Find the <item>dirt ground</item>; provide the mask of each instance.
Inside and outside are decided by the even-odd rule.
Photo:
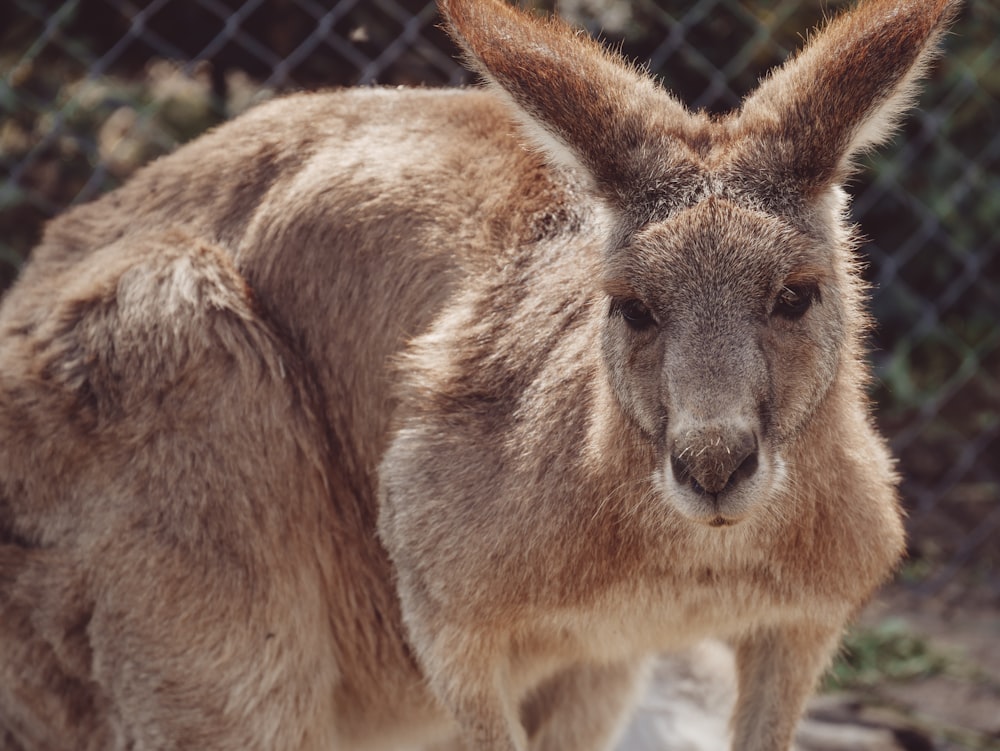
[[[910,731],[911,742],[902,746],[908,749],[931,749],[935,751],[1000,750],[1000,605],[995,596],[984,596],[971,589],[955,590],[934,595],[919,595],[898,584],[886,590],[865,612],[860,622],[861,627],[897,618],[908,632],[927,643],[929,649],[943,658],[943,667],[939,672],[906,680],[881,682],[852,696],[840,697],[842,705],[850,707],[853,701],[855,719],[879,723]]]

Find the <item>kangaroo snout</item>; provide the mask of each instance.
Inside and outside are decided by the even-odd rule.
[[[686,431],[684,435],[671,441],[670,462],[672,473],[678,485],[689,487],[698,494],[716,498],[755,474],[758,467],[758,442],[756,436],[751,430],[732,427],[721,427]]]
[[[663,491],[667,501],[689,519],[712,526],[727,526],[740,522],[750,515],[754,507],[772,497],[781,484],[780,462],[762,442],[753,421],[736,418],[730,420],[721,417],[711,421],[687,421],[668,432],[666,464],[662,469]]]

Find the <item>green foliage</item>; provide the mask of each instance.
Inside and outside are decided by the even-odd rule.
[[[823,689],[827,691],[867,689],[886,682],[910,680],[932,676],[945,672],[953,662],[950,658],[933,647],[924,639],[910,630],[903,620],[892,618],[873,626],[853,629],[846,636],[840,653],[824,680]]]

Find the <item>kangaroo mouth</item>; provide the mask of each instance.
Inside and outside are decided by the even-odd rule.
[[[668,459],[658,474],[665,500],[689,520],[705,527],[716,529],[735,527],[755,517],[760,509],[772,504],[783,488],[785,475],[784,462],[780,456],[765,446],[759,446],[755,452],[753,472],[728,483],[716,492],[706,489],[703,482],[692,482],[692,478],[674,468]]]
[[[738,523],[739,519],[730,518],[722,515],[718,515],[708,521],[708,526],[716,528],[732,526]]]

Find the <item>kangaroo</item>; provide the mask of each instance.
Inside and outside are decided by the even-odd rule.
[[[496,0],[441,0],[446,24],[488,86],[457,90],[358,90],[295,95],[262,105],[141,170],[125,186],[52,222],[0,309],[0,741],[2,749],[335,749],[600,750],[615,744],[654,655],[716,637],[734,645],[739,677],[731,747],[743,751],[788,750],[801,711],[848,621],[895,567],[904,545],[893,463],[869,416],[863,341],[868,324],[844,185],[856,156],[889,137],[957,6],[953,0],[868,0],[830,22],[728,116],[689,111],[643,72],[557,20],[537,17]]]

